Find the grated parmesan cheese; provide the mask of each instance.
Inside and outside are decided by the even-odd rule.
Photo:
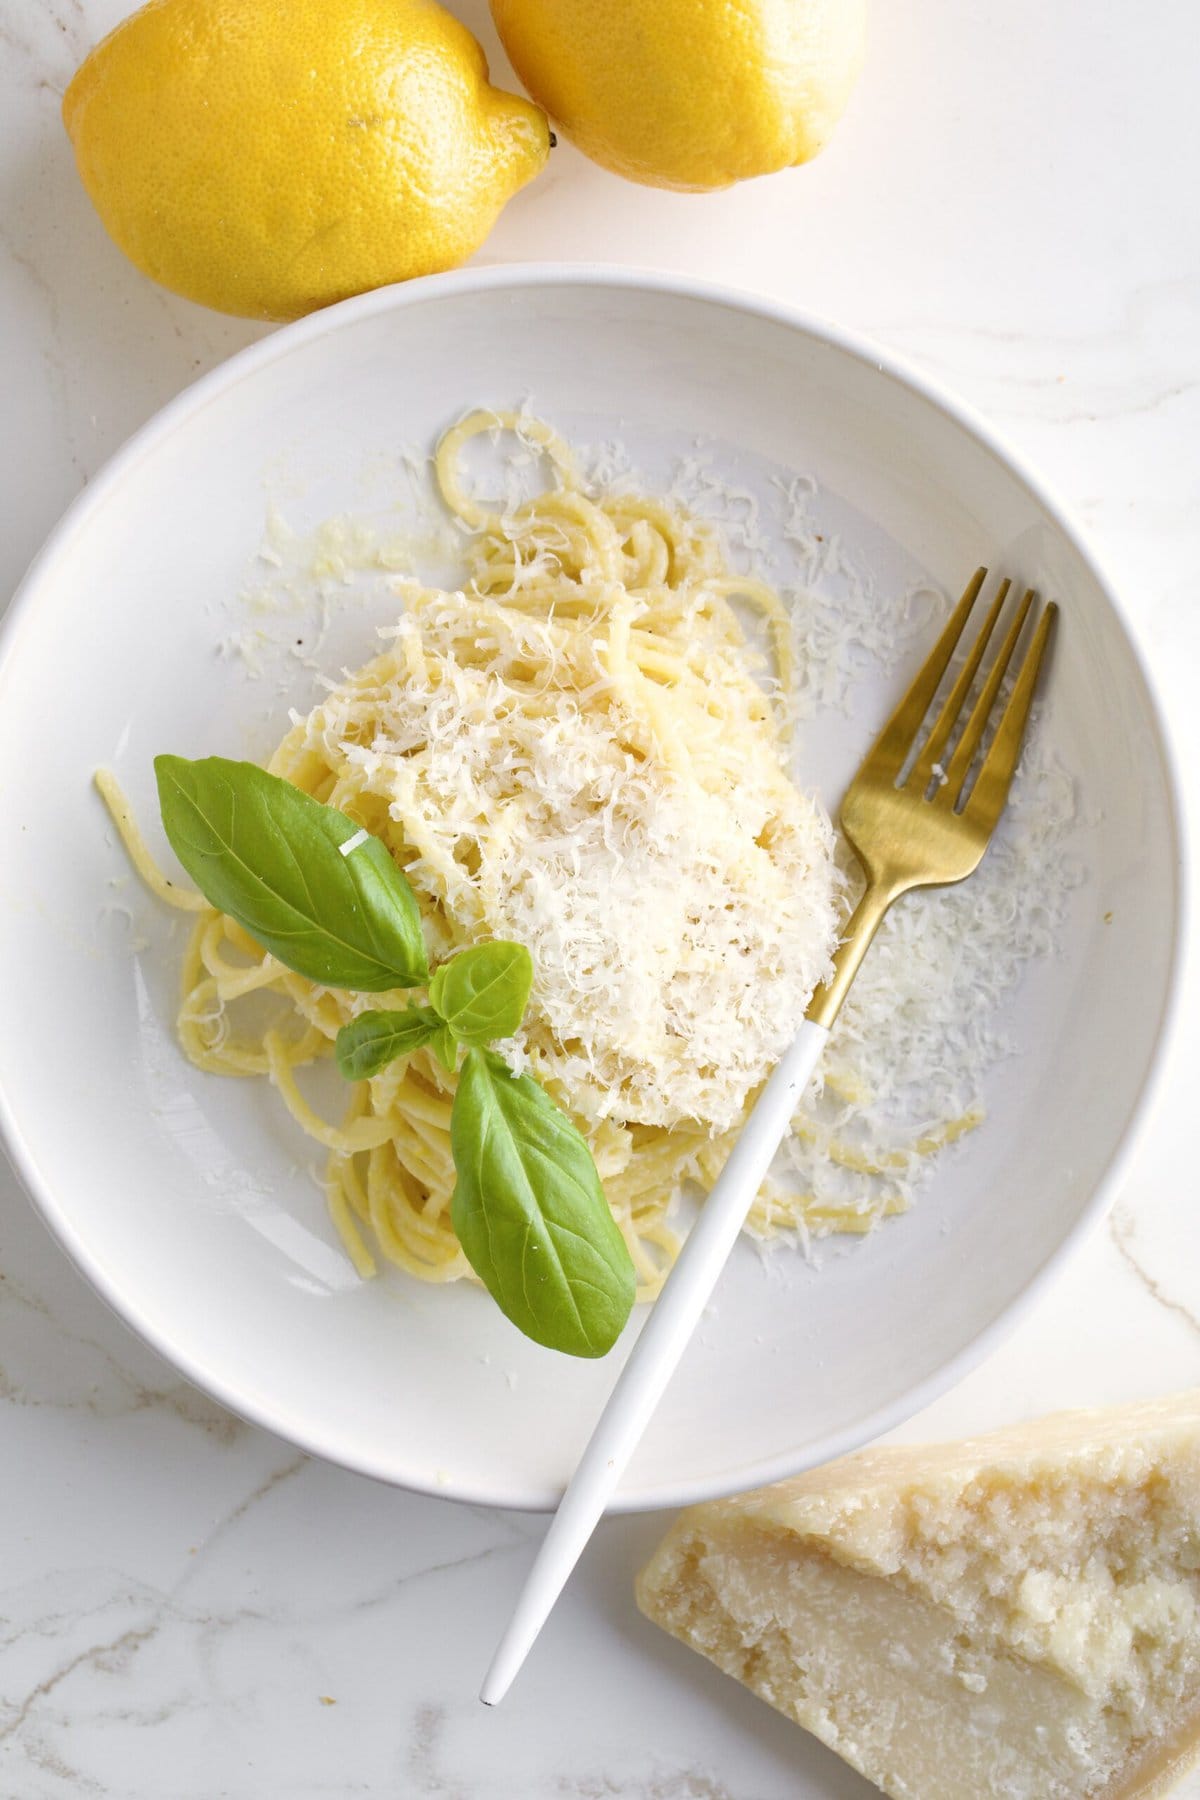
[[[722,701],[716,711],[682,710],[688,754],[677,762],[654,752],[637,687],[614,679],[614,641],[631,630],[639,608],[616,602],[604,627],[563,646],[543,621],[511,613],[491,638],[479,635],[479,610],[464,596],[447,596],[408,612],[397,627],[395,651],[369,674],[335,687],[304,727],[311,748],[354,769],[362,791],[382,798],[416,854],[405,870],[414,885],[475,935],[521,941],[534,960],[536,1025],[510,1046],[512,1060],[558,1082],[580,1116],[667,1127],[693,1122],[724,1132],[782,1051],[828,963],[836,936],[836,883],[829,820],[787,780],[759,691],[728,644],[705,644],[705,616],[695,611],[689,636],[705,653]],[[538,669],[536,705],[518,672]]]

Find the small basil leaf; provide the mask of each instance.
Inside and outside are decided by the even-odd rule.
[[[532,1077],[515,1076],[498,1054],[470,1048],[460,1074],[451,1117],[451,1139],[457,1177],[450,1218],[467,1258],[508,1318],[533,1341],[576,1356],[598,1357],[610,1350],[628,1319],[635,1298],[635,1276],[630,1254],[608,1206],[588,1147],[578,1130]]]
[[[375,1075],[397,1058],[407,1056],[433,1039],[445,1029],[437,1014],[427,1007],[400,1010],[373,1010],[362,1013],[339,1030],[335,1043],[335,1055],[339,1071],[348,1080],[360,1080]]]
[[[215,757],[195,761],[164,755],[154,759],[163,824],[177,857],[210,903],[239,922],[262,946],[287,966],[314,981],[351,990],[378,991],[426,984],[428,971],[418,908],[411,888],[381,841],[369,835],[345,856],[339,847],[358,834],[353,820],[254,764]]]
[[[458,1042],[451,1027],[439,1021],[439,1028],[432,1038],[431,1046],[433,1053],[447,1073],[453,1074],[457,1064]]]
[[[451,1028],[459,1041],[482,1048],[495,1039],[509,1037],[519,1029],[528,1002],[533,978],[533,963],[526,947],[499,939],[463,950],[436,970],[429,991],[430,1003]]]

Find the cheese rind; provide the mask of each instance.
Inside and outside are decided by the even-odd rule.
[[[895,1800],[1128,1800],[1164,1792],[1196,1755],[1200,1738],[1200,1390],[1128,1408],[1062,1415],[960,1444],[873,1449],[772,1488],[683,1513],[638,1580],[642,1611],[814,1733]]]

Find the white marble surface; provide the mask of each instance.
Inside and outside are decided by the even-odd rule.
[[[603,1529],[511,1701],[489,1714],[473,1699],[476,1679],[529,1559],[541,1522],[405,1497],[315,1463],[222,1412],[127,1335],[64,1261],[7,1174],[0,1180],[0,1800],[201,1800],[365,1795],[470,1800],[866,1800],[867,1787],[769,1711],[641,1622],[629,1580],[664,1521],[628,1520]],[[1038,464],[1083,520],[1137,619],[1175,719],[1184,769],[1200,768],[1200,601],[1200,212],[1194,203],[1200,151],[1192,10],[1180,0],[914,0],[877,3],[871,64],[837,143],[815,167],[713,198],[672,197],[624,185],[560,146],[546,175],[507,210],[482,259],[593,258],[691,270],[792,299],[878,336],[972,399]],[[119,441],[186,383],[258,333],[157,292],[110,246],[79,188],[57,114],[64,81],[91,44],[127,9],[124,0],[0,0],[0,337],[3,455],[0,600],[64,505]],[[1194,977],[1162,1102],[1111,1220],[992,1361],[906,1429],[908,1437],[971,1430],[1054,1406],[1146,1394],[1200,1381],[1200,1210],[1194,1144],[1200,1029]],[[493,50],[484,0],[453,0]]]

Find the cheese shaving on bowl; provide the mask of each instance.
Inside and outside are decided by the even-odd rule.
[[[1077,811],[1074,781],[1049,750],[1040,720],[1034,717],[1003,821],[983,863],[968,884],[910,894],[888,914],[839,1016],[821,1067],[751,1219],[751,1229],[770,1236],[790,1227],[814,1236],[870,1230],[880,1219],[908,1209],[937,1154],[975,1130],[986,1119],[985,1077],[1014,1047],[997,1021],[1031,959],[1053,954],[1071,894],[1082,876],[1068,846]]]

